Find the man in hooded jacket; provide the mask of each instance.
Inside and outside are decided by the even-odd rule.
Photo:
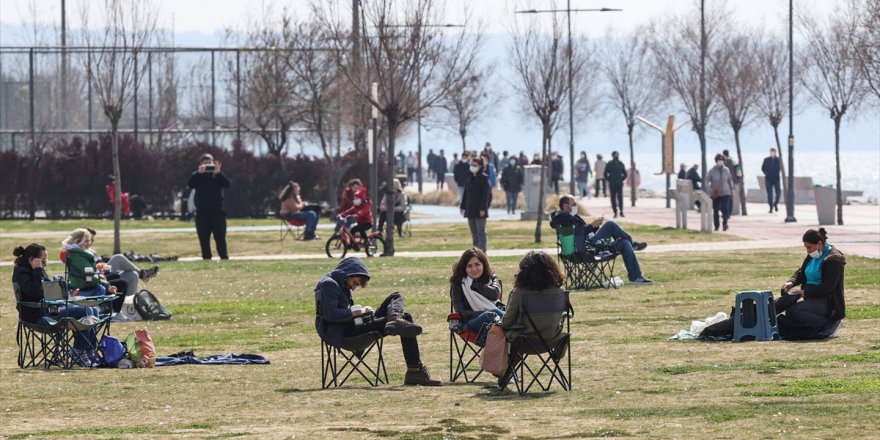
[[[426,367],[422,364],[416,336],[422,333],[422,328],[412,322],[412,316],[404,311],[404,300],[401,293],[395,292],[388,296],[376,310],[368,306],[358,310],[351,310],[355,303],[351,294],[357,287],[366,287],[371,277],[364,263],[356,257],[350,257],[341,261],[334,270],[324,275],[315,287],[316,315],[315,325],[318,333],[323,340],[332,346],[339,347],[342,343],[343,338],[356,336],[375,331],[380,331],[386,336],[400,336],[407,369],[404,385],[440,386],[442,382],[431,378]],[[372,320],[364,319],[362,323],[357,324],[355,318],[372,315]]]

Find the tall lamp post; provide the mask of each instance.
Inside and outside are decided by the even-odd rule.
[[[792,223],[797,221],[794,214],[794,162],[793,157],[794,151],[793,118],[793,0],[789,0],[789,39],[788,43],[789,55],[789,85],[788,89],[789,111],[788,158],[788,182],[786,204],[786,214],[785,223]]]
[[[527,10],[515,11],[515,13],[522,14],[554,13],[561,12],[565,12],[567,21],[567,33],[568,45],[567,52],[568,74],[568,95],[569,117],[569,131],[570,137],[569,148],[570,193],[575,195],[575,155],[574,136],[573,113],[573,98],[572,41],[571,12],[619,12],[623,9],[601,8],[577,9],[572,9],[570,5],[571,0],[567,0],[566,5],[566,9],[559,9],[537,10],[533,9]]]

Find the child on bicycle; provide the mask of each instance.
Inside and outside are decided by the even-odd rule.
[[[338,232],[343,222],[349,226],[349,229],[352,234],[358,233],[363,243],[367,242],[367,230],[371,229],[373,221],[372,203],[366,195],[366,188],[361,186],[354,195],[352,207],[342,212],[337,216],[338,222],[336,230]],[[356,226],[352,227],[350,226],[356,222]]]

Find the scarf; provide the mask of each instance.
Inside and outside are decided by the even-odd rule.
[[[462,288],[466,300],[473,311],[481,312],[493,309],[497,307],[495,302],[472,290],[471,285],[474,280],[469,277],[464,277],[462,281]]]

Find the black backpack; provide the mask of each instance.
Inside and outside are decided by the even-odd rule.
[[[167,320],[171,318],[172,314],[169,310],[160,303],[154,294],[149,291],[144,289],[135,294],[133,300],[134,306],[137,311],[143,320]]]

